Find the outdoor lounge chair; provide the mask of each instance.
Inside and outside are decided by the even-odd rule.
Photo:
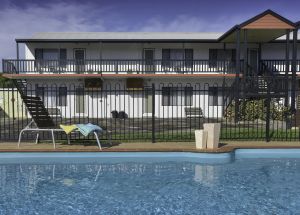
[[[64,132],[64,130],[60,128],[57,127],[50,116],[48,111],[45,107],[43,101],[39,98],[41,97],[29,96],[22,96],[22,98],[32,118],[30,122],[25,128],[20,131],[18,142],[18,149],[20,146],[22,135],[23,133],[29,131],[33,132],[37,132],[36,140],[36,144],[38,142],[39,138],[39,132],[42,131],[47,131],[51,132],[52,139],[54,150],[56,147],[56,145],[54,136],[54,132]],[[92,132],[94,133],[99,149],[101,150],[101,143],[100,143],[98,135],[96,131]],[[68,144],[70,144],[70,139],[68,134],[67,136]],[[109,131],[109,139],[111,145],[111,135]]]

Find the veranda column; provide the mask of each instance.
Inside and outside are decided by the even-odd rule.
[[[285,64],[285,92],[286,90],[285,95],[286,93],[285,98],[285,107],[288,107],[289,101],[288,97],[289,81],[289,69],[290,65],[289,58],[289,46],[290,34],[290,30],[286,30],[286,47]]]
[[[248,43],[247,39],[248,41],[247,29],[244,29],[243,47],[243,56],[244,60],[243,75],[244,76],[246,77],[248,74],[248,52],[247,54],[248,50]]]
[[[231,90],[234,90],[234,92],[230,92],[230,93],[234,93],[235,99],[235,122],[239,121],[238,120],[239,106],[239,99],[240,77],[241,67],[240,62],[240,29],[239,27],[236,31],[236,70],[235,85],[232,85],[235,87]]]
[[[296,91],[295,93],[296,87],[296,72],[297,50],[297,39],[298,29],[294,29],[293,32],[293,48],[292,65],[292,75],[291,98],[291,111],[294,112],[295,112],[295,107]]]
[[[20,66],[19,57],[19,44],[20,43],[16,42],[16,51],[17,63],[16,67],[17,69],[17,73],[19,73],[19,64]]]

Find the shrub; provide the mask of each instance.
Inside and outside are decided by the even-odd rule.
[[[264,99],[248,99],[246,100],[240,100],[239,105],[239,120],[250,121],[256,120],[258,119],[265,120],[267,111],[266,100]],[[276,99],[271,99],[270,110],[270,118],[274,120],[284,120],[288,114],[290,109],[286,107]],[[233,101],[227,108],[225,111],[224,117],[230,120],[234,120],[236,115],[235,110],[235,102]]]

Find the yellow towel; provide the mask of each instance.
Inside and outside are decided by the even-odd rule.
[[[74,123],[73,125],[60,125],[60,129],[61,128],[66,132],[64,133],[68,134],[77,129],[77,127]]]

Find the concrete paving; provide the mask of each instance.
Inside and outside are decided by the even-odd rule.
[[[209,150],[197,150],[194,142],[160,142],[156,143],[144,142],[130,142],[124,143],[116,142],[111,145],[104,144],[102,152],[135,151],[149,151],[184,152],[212,152],[216,153],[229,152],[235,149],[240,148],[300,148],[300,142],[280,142],[274,141],[274,142],[252,141],[227,141],[221,143],[219,149]],[[16,142],[0,142],[0,152],[66,152],[99,152],[99,149],[96,144],[85,144],[75,143],[70,145],[63,143],[57,143],[56,149],[53,149],[52,143],[43,143],[35,144],[31,142],[23,142],[18,150]]]

